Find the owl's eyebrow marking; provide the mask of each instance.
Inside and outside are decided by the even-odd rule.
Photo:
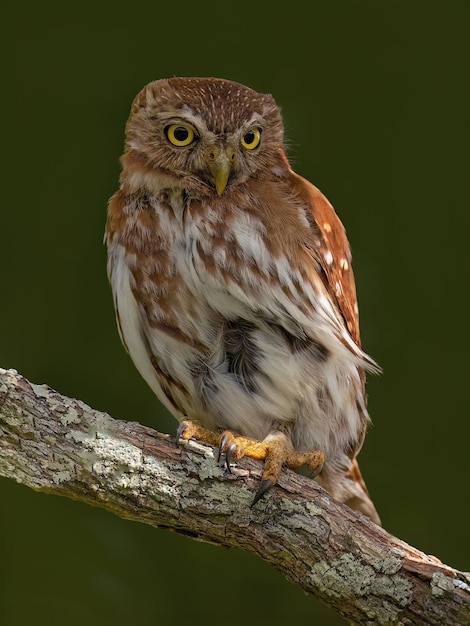
[[[184,104],[176,113],[180,113],[182,118],[192,123],[198,127],[207,129],[207,125],[205,121],[201,116],[194,112],[191,108]]]
[[[170,111],[163,111],[149,116],[152,121],[173,121],[177,123],[181,121],[187,123],[194,125],[197,128],[206,128],[206,125],[203,119],[198,115],[193,113],[188,107],[185,106],[180,109],[176,108]]]
[[[254,115],[256,116],[251,117],[247,124],[248,127],[255,126],[262,128],[265,126],[265,122],[263,118],[258,115]]]

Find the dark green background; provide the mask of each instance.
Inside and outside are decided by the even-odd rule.
[[[431,3],[423,2],[298,2],[164,3],[156,1],[127,3],[19,3],[2,15],[1,249],[0,364],[121,418],[140,421],[168,432],[175,427],[136,372],[119,342],[105,270],[105,251],[102,244],[106,204],[117,185],[124,125],[133,96],[150,80],[171,75],[214,75],[233,79],[274,95],[283,109],[291,159],[296,169],[320,187],[335,205],[348,230],[353,249],[364,346],[384,367],[384,376],[369,380],[370,410],[374,423],[361,454],[361,465],[386,529],[457,567],[469,570],[468,519],[469,486],[468,329],[469,244],[468,22],[464,2]],[[228,551],[116,518],[110,514],[78,503],[36,493],[3,479],[0,483],[0,623],[4,626],[49,625],[104,626],[205,623],[289,625],[304,622],[326,625],[343,623],[335,614],[294,587],[263,561],[235,550]]]

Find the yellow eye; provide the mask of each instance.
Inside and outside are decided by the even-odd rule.
[[[187,146],[193,142],[195,138],[195,134],[191,127],[179,124],[173,124],[165,128],[166,136],[171,143],[176,146],[181,147]]]
[[[261,136],[261,129],[257,127],[253,127],[247,131],[241,139],[241,143],[243,147],[249,150],[253,150],[259,145]]]

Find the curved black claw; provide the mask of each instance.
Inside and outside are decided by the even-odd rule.
[[[218,453],[217,462],[220,463],[221,457],[229,440],[230,440],[230,436],[226,434],[223,434],[220,439]]]
[[[229,473],[233,473],[230,467],[230,464],[233,458],[234,452],[236,451],[237,447],[235,443],[232,443],[227,449],[225,455],[226,453],[225,463],[226,461],[226,467]]]
[[[185,422],[180,422],[177,428],[175,435],[176,440],[176,444],[179,448],[180,446],[180,441],[182,434],[186,428],[186,424],[183,423]]]
[[[263,479],[265,480],[262,480],[253,500],[250,506],[251,509],[269,490],[273,487],[274,483],[272,480],[268,479]]]

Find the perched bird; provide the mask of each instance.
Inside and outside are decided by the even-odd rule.
[[[284,464],[294,469],[304,464],[318,474],[315,479],[335,498],[368,515],[375,523],[381,523],[356,463],[369,420],[366,405],[365,370],[378,370],[376,363],[361,350],[355,287],[349,247],[344,228],[331,205],[318,189],[291,169],[283,145],[283,126],[280,111],[273,98],[234,82],[215,78],[171,78],[150,82],[135,98],[127,124],[120,187],[109,202],[106,235],[108,266],[120,336],[137,369],[163,404],[180,422],[178,437],[195,437],[219,445],[228,463],[244,455],[265,459],[263,478],[255,501],[276,482]]]

